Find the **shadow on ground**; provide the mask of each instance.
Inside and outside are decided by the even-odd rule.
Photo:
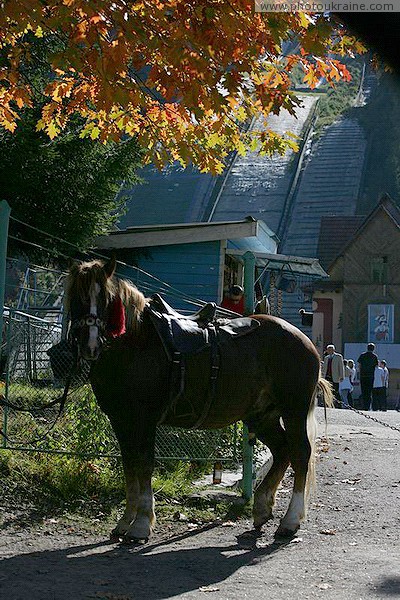
[[[239,535],[235,542],[228,546],[202,545],[193,538],[193,548],[187,548],[187,537],[195,537],[211,527],[207,527],[194,533],[177,536],[157,543],[139,546],[128,546],[105,543],[83,544],[61,549],[22,554],[1,560],[0,576],[0,597],[9,600],[39,600],[48,599],[61,600],[97,598],[121,600],[160,600],[201,588],[215,587],[243,566],[255,564],[260,560],[280,551],[288,542],[272,542],[260,548],[256,546],[257,536],[251,532]],[[179,547],[185,541],[186,548]]]

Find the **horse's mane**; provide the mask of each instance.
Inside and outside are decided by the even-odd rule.
[[[147,301],[142,292],[140,292],[134,284],[128,280],[116,278],[113,278],[114,287],[117,288],[117,294],[120,297],[125,309],[126,325],[127,332],[137,331],[140,325],[143,310]]]
[[[106,262],[99,260],[93,260],[78,264],[74,263],[71,267],[65,283],[65,298],[64,302],[66,310],[69,312],[72,298],[76,297],[82,302],[87,298],[92,288],[97,283],[104,292],[107,305],[117,297],[120,298],[125,309],[126,331],[137,331],[141,322],[141,316],[146,303],[146,299],[133,283],[128,280],[120,279],[116,277],[112,274],[108,274],[106,270]]]

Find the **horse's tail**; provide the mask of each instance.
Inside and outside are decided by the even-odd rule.
[[[325,409],[326,407],[333,408],[334,406],[334,398],[333,389],[331,383],[324,378],[320,377],[317,386],[317,393],[322,391],[324,402]]]
[[[310,404],[307,419],[307,434],[310,447],[310,456],[308,466],[305,490],[305,507],[306,511],[311,494],[315,490],[316,484],[315,466],[316,456],[316,447],[317,425],[315,415],[315,407],[318,388],[316,387]]]
[[[310,405],[307,420],[307,429],[308,439],[311,447],[311,451],[308,468],[305,495],[307,500],[306,504],[307,504],[312,491],[315,490],[316,484],[316,473],[315,469],[316,457],[316,448],[317,426],[315,415],[316,398],[319,393],[323,394],[325,413],[325,423],[327,423],[326,414],[326,407],[334,407],[334,398],[332,386],[326,379],[320,377],[317,383]]]

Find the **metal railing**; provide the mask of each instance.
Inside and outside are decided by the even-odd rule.
[[[88,370],[83,369],[73,377],[63,413],[59,415],[59,406],[56,400],[62,396],[65,383],[73,364],[73,358],[68,342],[61,342],[61,325],[57,313],[42,318],[14,309],[6,309],[4,314],[5,344],[3,351],[6,359],[5,372],[0,374],[1,386],[0,393],[5,400],[0,409],[2,437],[2,447],[7,449],[75,454],[82,456],[118,456],[119,452],[117,441],[106,417],[99,409],[88,381]],[[238,463],[239,451],[236,427],[221,430],[194,431],[159,426],[156,441],[156,459],[161,460],[215,461],[220,460]]]

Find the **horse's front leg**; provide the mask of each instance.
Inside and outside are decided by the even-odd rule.
[[[138,489],[136,510],[136,514],[124,536],[126,540],[147,540],[151,534],[156,519],[154,509],[154,499],[151,482],[151,478],[152,472],[147,469],[137,475]]]
[[[122,516],[119,520],[116,526],[112,531],[110,536],[111,540],[118,541],[119,539],[124,537],[130,526],[130,525],[137,515],[137,508],[139,501],[139,483],[137,475],[134,469],[131,465],[125,464],[124,460],[125,489],[126,491],[126,502],[124,512]]]
[[[154,509],[154,499],[152,489],[151,480],[153,465],[148,463],[143,463],[143,459],[134,460],[132,456],[125,457],[123,452],[123,458],[126,492],[126,503],[124,512],[111,534],[111,539],[116,541],[121,538],[128,540],[147,540],[149,537],[156,519]]]
[[[119,442],[124,470],[126,493],[126,504],[124,512],[111,534],[111,539],[117,539],[122,538],[130,540],[139,540],[146,539],[150,536],[152,527],[155,521],[154,504],[151,481],[154,465],[155,426],[147,427],[136,415],[136,419],[110,420]]]

